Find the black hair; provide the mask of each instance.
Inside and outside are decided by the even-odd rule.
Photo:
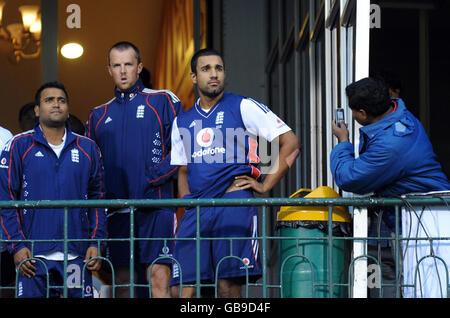
[[[69,102],[69,97],[67,91],[65,87],[62,83],[55,81],[51,82],[49,82],[42,85],[37,91],[35,95],[35,105],[40,105],[41,94],[44,89],[51,88],[55,88],[60,89],[64,92],[66,97],[67,103]]]
[[[149,88],[151,89],[152,87],[151,78],[151,74],[149,70],[146,68],[144,66],[140,74],[139,75],[144,85],[144,87]]]
[[[223,65],[225,68],[225,64],[223,56],[222,57],[221,53],[214,49],[206,48],[198,51],[194,54],[191,60],[191,71],[192,73],[196,73],[197,72],[196,69],[198,61],[198,58],[202,56],[212,56],[210,55],[218,56],[221,58],[224,65]]]
[[[371,117],[377,117],[385,113],[392,104],[387,85],[382,80],[370,77],[367,77],[353,83],[346,87],[346,94],[348,98],[349,106],[351,109],[358,110],[362,109]]]
[[[118,42],[111,47],[108,52],[108,65],[110,62],[110,54],[113,49],[116,49],[120,51],[124,51],[130,48],[131,48],[134,50],[138,64],[141,63],[141,57],[139,49],[132,43],[127,41],[120,41],[122,42]]]
[[[38,120],[35,115],[34,108],[36,104],[34,103],[36,102],[31,102],[22,106],[19,112],[18,119],[19,124],[22,131],[26,131],[32,129],[38,121]]]
[[[84,135],[85,133],[85,127],[84,125],[78,117],[73,114],[69,114],[69,118],[68,119],[70,126],[71,130],[76,133],[80,135]]]

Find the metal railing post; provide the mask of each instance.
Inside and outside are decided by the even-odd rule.
[[[395,277],[396,298],[399,298],[401,292],[400,287],[402,282],[401,281],[401,273],[402,271],[400,265],[400,257],[401,253],[400,246],[400,236],[399,238],[400,232],[399,228],[400,226],[400,219],[399,206],[396,205],[395,208],[395,243],[394,241],[395,247]]]
[[[265,205],[263,206],[262,207],[262,279],[263,285],[262,296],[263,298],[267,298],[267,230],[266,228],[267,224],[266,215],[266,211],[267,207]]]
[[[359,257],[367,255],[367,246],[368,224],[367,220],[368,214],[367,208],[354,207],[353,224],[353,228],[354,238],[360,238],[353,241],[353,258],[355,259]],[[353,268],[354,272],[353,279],[353,298],[367,298],[367,257],[363,257],[356,260]]]
[[[200,238],[201,240],[200,225],[200,206],[197,206],[196,209],[196,297],[200,299],[201,293],[201,268],[200,261],[201,263],[200,253],[201,243]]]
[[[64,207],[64,265],[63,290],[63,294],[64,298],[68,298],[68,288],[67,283],[68,275],[67,271],[68,267],[68,207]]]
[[[333,293],[333,243],[334,245],[333,238],[333,230],[332,226],[333,218],[333,211],[332,213],[333,206],[329,204],[328,209],[328,271],[329,279],[328,277],[329,283],[329,298],[334,298]]]
[[[130,247],[130,270],[129,268],[130,273],[129,277],[130,283],[129,291],[130,295],[130,298],[134,298],[134,266],[135,262],[134,247],[135,235],[134,230],[135,212],[135,208],[134,206],[130,206],[130,239],[129,243]]]

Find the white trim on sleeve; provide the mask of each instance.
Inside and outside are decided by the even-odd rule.
[[[171,143],[172,147],[171,154],[171,165],[182,166],[187,165],[187,160],[184,146],[183,141],[181,138],[177,123],[177,121],[178,117],[176,117],[173,122],[172,130],[171,135]]]
[[[250,98],[244,98],[241,103],[240,108],[241,116],[246,129],[252,134],[263,137],[271,142],[277,137],[291,130],[291,128],[285,123],[265,105]]]

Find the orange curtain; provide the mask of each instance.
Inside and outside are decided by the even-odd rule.
[[[185,110],[191,107],[194,102],[194,88],[190,78],[190,60],[194,53],[194,23],[193,0],[168,0],[164,2],[164,16],[162,22],[162,30],[159,41],[159,51],[156,59],[155,76],[154,80],[156,89],[169,89],[179,97]],[[202,43],[202,49],[206,44],[206,0],[201,0],[200,4],[201,10],[201,19],[200,24]]]
[[[164,16],[162,20],[162,30],[159,41],[159,50],[156,58],[155,77],[154,76],[155,89],[169,89],[178,96],[181,101],[185,111],[194,105],[194,87],[190,77],[190,61],[194,53],[194,15],[193,0],[166,0],[164,3]],[[200,24],[201,48],[206,47],[206,0],[200,0],[201,19]],[[179,224],[184,212],[184,208],[178,208],[176,213]]]

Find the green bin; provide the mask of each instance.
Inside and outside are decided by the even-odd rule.
[[[281,208],[277,215],[277,228],[282,239],[279,240],[279,259],[281,290],[281,298],[327,298],[331,296],[337,298],[346,298],[348,287],[343,285],[348,283],[348,270],[350,261],[351,245],[349,240],[341,239],[333,239],[332,254],[332,274],[333,292],[330,296],[329,252],[328,227],[329,207],[315,206],[290,206]],[[346,207],[334,206],[332,211],[333,219],[332,227],[333,237],[351,236],[351,217]],[[300,189],[289,198],[301,197],[314,198],[330,198],[339,196],[334,190],[328,187],[320,187],[315,190]]]

